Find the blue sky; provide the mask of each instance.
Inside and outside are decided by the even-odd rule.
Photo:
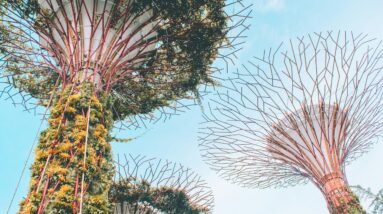
[[[200,108],[196,107],[191,110],[166,122],[154,125],[148,130],[141,130],[120,134],[128,137],[141,136],[134,141],[125,144],[113,143],[114,153],[126,153],[141,154],[151,157],[159,157],[179,162],[192,168],[205,178],[212,188],[215,195],[215,208],[214,213],[219,214],[321,214],[328,213],[325,202],[320,192],[310,183],[306,185],[281,189],[268,189],[262,190],[241,188],[220,178],[204,164],[199,154],[197,137],[198,123],[202,121]],[[377,0],[312,0],[308,1],[298,0],[246,0],[254,5],[254,18],[251,22],[251,30],[247,33],[248,37],[245,47],[238,55],[237,66],[249,60],[251,56],[261,54],[265,48],[275,47],[285,40],[310,33],[331,30],[335,31],[342,30],[367,33],[372,37],[383,39],[383,29],[382,25],[383,15],[383,1]],[[38,130],[40,116],[25,112],[19,107],[13,107],[10,101],[0,100],[0,212],[5,214],[30,147]],[[370,152],[347,167],[347,174],[350,185],[359,184],[377,190],[383,187],[383,170],[380,164],[383,162],[383,142],[379,142]],[[18,202],[27,191],[29,171],[24,174],[23,181],[17,194],[11,214],[16,212]]]

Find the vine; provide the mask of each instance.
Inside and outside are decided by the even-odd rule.
[[[330,210],[331,214],[366,214],[366,212],[361,205],[358,197],[350,190],[348,190],[350,198],[351,199],[347,202],[346,202],[340,198],[340,205],[336,207],[332,204],[330,206]]]
[[[105,96],[101,95],[98,97],[94,95],[91,83],[84,83],[79,86],[66,88],[56,101],[51,111],[49,122],[49,126],[41,135],[39,144],[36,150],[36,161],[32,167],[32,178],[29,193],[27,197],[21,204],[21,209],[20,213],[35,213],[43,209],[48,213],[77,213],[80,201],[81,193],[80,189],[81,185],[81,176],[84,172],[85,180],[84,178],[83,213],[106,213],[109,209],[109,205],[107,196],[114,171],[112,161],[110,140],[111,138],[109,132],[112,127],[112,115],[109,109],[109,101]],[[88,135],[88,142],[87,151],[85,149],[85,144]],[[84,153],[86,152],[86,163],[84,168]],[[87,116],[88,109],[90,111],[88,120]],[[85,133],[88,127],[89,133]]]

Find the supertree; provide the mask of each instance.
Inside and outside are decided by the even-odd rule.
[[[114,178],[114,182],[110,190],[110,200],[114,207],[112,212],[121,214],[129,213],[133,214],[146,213],[166,213],[173,214],[186,213],[191,214],[196,213],[211,213],[213,208],[214,199],[211,190],[200,176],[190,169],[183,166],[177,163],[154,158],[147,158],[143,156],[124,155],[117,158],[117,172]]]
[[[368,201],[370,210],[372,212],[367,212],[369,213],[376,214],[383,213],[383,189],[377,190],[379,191],[375,194],[370,188],[363,188],[363,187],[359,185],[357,186],[353,186],[351,187],[354,192],[363,200]]]
[[[160,108],[160,116],[172,114],[165,108],[169,105],[172,112],[182,105],[178,100],[193,100],[198,98],[198,85],[213,83],[209,75],[218,69],[211,65],[216,58],[229,57],[236,52],[237,39],[242,37],[242,30],[248,27],[243,23],[248,17],[248,7],[243,7],[230,14],[226,13],[228,7],[241,7],[241,0],[226,4],[224,0],[96,0],[0,0],[0,31],[1,79],[5,86],[1,94],[18,103],[25,105],[34,100],[38,100],[38,104],[49,110],[48,128],[42,132],[36,150],[28,196],[21,204],[20,213],[105,213],[109,208],[107,196],[113,174],[113,168],[110,142],[112,138],[110,132],[115,122],[126,121],[127,126],[136,126],[144,118],[151,120],[155,110]],[[219,48],[226,48],[227,52],[219,52]],[[235,28],[233,35],[228,32]]]
[[[200,147],[206,162],[224,178],[247,187],[262,188],[294,185],[310,181],[316,185],[324,195],[331,213],[364,213],[357,198],[349,188],[345,173],[345,166],[366,151],[381,135],[383,127],[383,95],[382,78],[383,54],[381,43],[363,34],[356,35],[346,32],[317,33],[291,40],[285,49],[283,44],[276,50],[265,51],[262,57],[257,57],[233,76],[226,78],[223,89],[217,92],[209,104],[210,111],[206,113],[200,137]]]

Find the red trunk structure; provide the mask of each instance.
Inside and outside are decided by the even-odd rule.
[[[218,92],[210,104],[210,113],[205,115],[206,121],[201,132],[201,149],[207,162],[224,178],[247,187],[262,188],[273,186],[288,186],[306,182],[308,180],[315,184],[325,197],[330,212],[336,214],[365,213],[358,200],[349,188],[345,173],[345,165],[364,152],[383,132],[383,128],[380,124],[383,118],[383,51],[380,44],[368,39],[362,34],[326,32],[290,40],[289,48],[283,49],[283,45],[274,52],[267,53],[251,62],[249,66],[244,66],[244,71],[226,80],[224,92]]]
[[[15,1],[0,1],[0,57],[4,63],[0,65],[0,78],[6,85],[0,94],[7,94],[15,103],[19,102],[25,105],[34,98],[43,106],[50,110],[49,127],[41,135],[32,169],[32,176],[29,192],[21,207],[22,213],[60,213],[107,213],[110,207],[107,194],[113,169],[111,162],[110,133],[114,122],[121,122],[125,128],[138,128],[144,120],[151,122],[177,114],[178,108],[187,107],[199,97],[199,84],[212,84],[211,73],[220,69],[210,66],[216,58],[229,59],[236,52],[236,39],[240,38],[244,29],[248,27],[244,22],[249,16],[250,11],[245,7],[228,16],[226,9],[241,4],[240,0],[234,1],[226,5],[224,0],[153,0],[147,1],[125,0],[17,0]],[[237,27],[241,28],[231,36],[228,32]],[[220,48],[228,49],[228,52],[218,52]],[[190,103],[178,102],[189,99]]]
[[[336,147],[343,147],[345,143],[346,131],[349,127],[350,123],[348,116],[348,111],[340,109],[338,104],[330,105],[325,106],[323,102],[319,102],[321,104],[312,106],[302,105],[302,109],[286,115],[286,117],[273,126],[272,131],[267,138],[268,146],[268,151],[275,159],[285,163],[296,165],[301,171],[305,171],[322,192],[327,201],[328,206],[330,210],[336,210],[339,214],[344,209],[348,210],[352,208],[350,204],[355,204],[355,200],[349,188],[342,169],[340,151]]]
[[[344,206],[344,204],[350,204],[354,199],[347,183],[346,183],[344,175],[340,172],[335,173],[329,174],[323,177],[319,182],[322,191],[326,198],[329,207],[334,207],[332,208],[337,209],[340,207]]]

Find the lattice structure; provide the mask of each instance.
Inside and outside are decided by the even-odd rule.
[[[224,178],[248,187],[263,188],[274,186],[288,186],[311,181],[320,189],[326,198],[329,208],[335,213],[349,213],[351,209],[362,210],[349,188],[345,174],[345,165],[366,151],[378,139],[382,132],[383,106],[382,69],[383,64],[381,43],[362,34],[357,35],[345,32],[327,32],[310,35],[291,40],[285,50],[283,44],[275,51],[265,52],[263,56],[255,59],[234,77],[227,80],[222,90],[216,94],[209,106],[211,110],[205,116],[206,120],[202,127],[200,142],[201,150],[206,161]]]
[[[168,117],[199,99],[199,85],[212,84],[211,74],[219,69],[211,66],[215,59],[220,58],[228,62],[241,44],[243,30],[248,27],[245,22],[249,17],[250,9],[242,5],[240,0],[231,1],[227,3],[223,0],[172,0],[168,1],[158,0],[139,1],[129,0],[15,0],[13,1],[0,1],[0,56],[1,60],[0,77],[4,87],[0,94],[29,108],[28,104],[33,98],[38,100],[38,105],[46,107],[51,112],[48,129],[42,133],[36,152],[36,160],[32,167],[32,177],[29,193],[22,203],[21,213],[37,213],[62,211],[76,213],[89,213],[105,212],[108,208],[107,194],[113,171],[109,166],[111,165],[110,132],[114,124],[121,122],[129,128],[137,128],[143,125],[145,120],[150,121]]]
[[[185,167],[180,164],[164,160],[152,158],[150,159],[143,156],[124,155],[119,157],[117,161],[117,172],[110,192],[111,200],[115,206],[114,213],[130,213],[132,214],[144,212],[155,213],[211,213],[213,208],[214,199],[211,190],[200,176],[190,169]]]
[[[195,100],[199,95],[196,85],[211,83],[210,74],[221,69],[210,65],[217,57],[229,64],[243,42],[243,31],[249,27],[246,23],[251,11],[249,7],[243,6],[240,0],[226,2],[221,0],[213,1],[198,0],[166,1],[155,0],[138,2],[129,0],[118,1],[110,0],[32,0],[1,2],[2,19],[1,26],[1,78],[4,86],[1,94],[15,103],[24,105],[28,109],[33,109],[36,105],[26,105],[37,98],[40,104],[47,106],[52,90],[61,90],[69,84],[85,81],[92,81],[99,91],[107,92],[114,100],[113,110],[114,120],[126,121],[125,126],[135,128],[145,125],[142,121],[154,121],[167,118],[181,110],[195,104]],[[153,109],[160,110],[153,113]]]

